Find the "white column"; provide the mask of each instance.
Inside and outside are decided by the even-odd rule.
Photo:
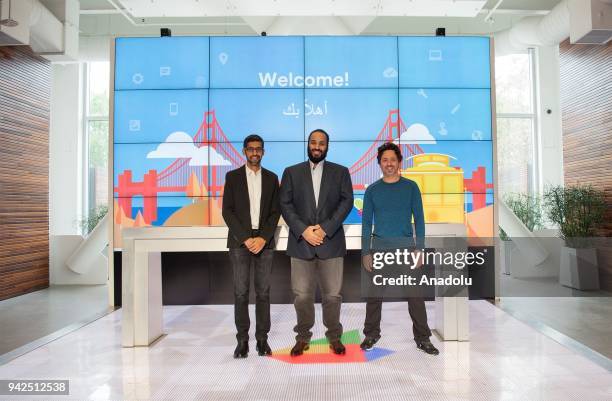
[[[559,46],[543,46],[538,48],[537,55],[537,83],[539,90],[539,97],[536,105],[539,116],[539,145],[540,191],[548,185],[564,185],[563,160],[562,119],[561,115]]]
[[[50,235],[70,235],[79,233],[77,222],[82,208],[82,166],[80,149],[82,145],[81,134],[82,97],[79,85],[81,72],[81,64],[53,64],[52,69],[53,73],[50,112],[49,196],[50,230]]]

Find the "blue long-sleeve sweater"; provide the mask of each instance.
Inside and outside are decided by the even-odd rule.
[[[390,240],[386,243],[393,243],[395,247],[410,246],[416,245],[418,249],[424,247],[425,227],[422,200],[420,190],[414,181],[401,177],[396,183],[387,183],[380,179],[369,186],[365,193],[362,214],[362,254],[369,254],[372,247],[372,226],[374,221],[374,229],[373,234],[375,239]],[[414,216],[416,236],[416,243],[413,237],[412,220]]]

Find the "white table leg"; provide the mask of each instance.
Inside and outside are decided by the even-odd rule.
[[[440,336],[445,341],[469,341],[469,322],[468,297],[437,297],[435,301],[435,329]]]
[[[134,257],[135,259],[135,275],[134,311],[135,321],[134,328],[135,346],[147,346],[162,335],[162,305],[161,282],[161,252],[155,252],[148,253],[142,252],[136,252]]]
[[[457,311],[457,341],[469,341],[469,297],[455,297],[457,305],[456,309]]]
[[[457,327],[456,322],[457,314],[455,298],[449,297],[436,297],[435,302],[435,329],[441,338],[445,341],[457,341]]]
[[[135,345],[134,328],[135,321],[134,308],[134,292],[135,288],[134,271],[135,267],[134,262],[134,240],[123,239],[122,266],[122,347],[132,347]]]

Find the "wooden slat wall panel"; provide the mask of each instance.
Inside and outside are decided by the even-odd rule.
[[[567,40],[560,45],[561,95],[563,128],[564,166],[565,184],[591,184],[595,187],[604,190],[606,195],[607,209],[601,234],[612,238],[612,42],[605,45],[572,45]],[[603,289],[612,290],[612,249],[599,249],[598,253],[601,285]]]
[[[49,125],[51,70],[50,63],[33,54],[28,46],[0,47],[0,300],[49,287],[49,189]]]

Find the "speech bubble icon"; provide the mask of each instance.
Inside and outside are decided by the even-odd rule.
[[[224,65],[227,63],[228,59],[228,54],[223,52],[221,53],[220,53],[218,57],[220,62]]]

